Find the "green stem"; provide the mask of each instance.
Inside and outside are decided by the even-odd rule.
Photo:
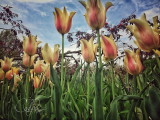
[[[99,58],[99,67],[100,69],[102,65],[101,54],[101,46],[100,37],[99,28],[97,31],[98,42],[98,46]]]
[[[62,92],[63,90],[63,86],[64,82],[63,84],[64,80],[64,68],[63,70],[64,62],[64,34],[62,34],[62,51],[61,64],[61,80]]]
[[[136,94],[137,92],[137,85],[136,76],[133,76],[134,87],[134,91],[133,94]]]
[[[112,82],[112,97],[114,101],[115,95],[115,91],[114,78],[114,72],[113,67],[114,63],[115,62],[111,61],[111,70]]]
[[[89,70],[90,64],[88,62],[87,69],[87,110],[89,115],[89,106],[90,92],[90,68]]]
[[[142,91],[142,87],[140,82],[140,78],[139,77],[141,76],[137,76],[137,83],[140,91]]]

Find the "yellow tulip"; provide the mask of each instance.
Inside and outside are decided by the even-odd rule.
[[[88,41],[84,39],[80,40],[81,46],[82,55],[84,59],[87,63],[90,63],[94,61],[95,59],[96,51],[97,53],[98,44],[94,44],[93,41],[93,37]]]
[[[15,74],[14,75],[14,87],[17,87],[18,86],[18,82],[22,80],[21,79],[19,75]]]
[[[35,58],[39,55],[37,54],[33,55],[33,56],[29,56],[29,55],[24,52],[23,58],[22,62],[23,60],[23,65],[25,65],[27,67],[32,66],[34,63]],[[31,61],[30,58],[30,57],[31,57]]]
[[[59,49],[60,45],[58,44],[54,45],[54,51],[49,47],[47,43],[46,43],[42,49],[41,51],[42,53],[43,59],[44,59],[46,63],[51,63],[53,65],[58,61],[59,55]]]
[[[5,75],[4,71],[0,68],[0,80],[3,80]]]
[[[54,20],[57,31],[62,34],[68,33],[71,27],[72,21],[72,19],[73,17],[76,12],[72,12],[68,13],[65,7],[64,8],[63,10],[58,9],[60,8],[55,8],[55,12],[53,12],[54,16]]]
[[[109,37],[103,36],[101,38],[101,45],[103,52],[105,61],[106,60],[115,59],[117,56],[117,47],[114,41],[112,36]]]
[[[136,39],[135,44],[141,49],[147,52],[148,52],[155,48],[159,48],[160,46],[160,37],[158,31],[157,33],[158,29],[157,31],[158,28],[155,28],[157,26],[157,22],[155,22],[155,18],[153,18],[154,23],[154,27],[152,30],[151,26],[148,23],[146,19],[146,15],[144,13],[141,18],[142,19],[133,19],[128,22],[134,23],[134,25],[128,25],[127,27],[132,33]]]
[[[28,37],[24,37],[23,44],[23,48],[24,52],[30,56],[34,55],[35,53],[36,55],[37,48],[39,43],[40,45],[41,41],[36,41],[37,37],[38,36],[29,35]]]
[[[42,82],[44,81],[40,81],[40,79],[36,76],[33,78],[34,82],[34,88],[38,88],[42,86]]]
[[[124,59],[124,65],[128,73],[130,73],[132,75],[136,75],[142,72],[143,68],[143,66],[140,59],[140,51],[139,48],[136,52],[136,53],[132,51],[128,50],[125,50],[125,53],[126,55]]]
[[[81,4],[85,7],[86,11],[85,15],[84,15],[86,20],[88,24],[93,30],[97,30],[101,28],[105,25],[106,19],[106,12],[108,9],[109,8],[114,5],[110,2],[108,2],[105,4],[105,8],[102,4],[100,0],[88,0],[87,2],[83,1],[80,1]]]
[[[5,77],[9,80],[11,80],[13,78],[14,74],[18,75],[19,71],[19,68],[13,67],[12,66],[11,70],[7,71]]]
[[[12,66],[13,62],[12,63],[13,58],[9,59],[11,58],[5,57],[4,56],[4,60],[0,60],[1,64],[1,67],[4,72],[6,72],[10,70]]]
[[[35,73],[39,73],[39,74],[43,72],[44,71],[43,67],[45,64],[44,65],[44,60],[37,60],[35,64],[34,65],[34,71]]]
[[[44,68],[44,76],[48,79],[50,79],[50,65],[48,64],[46,64]]]

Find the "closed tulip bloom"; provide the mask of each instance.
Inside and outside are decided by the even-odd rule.
[[[128,73],[130,73],[132,75],[136,75],[141,73],[143,69],[143,66],[140,59],[140,51],[139,48],[136,52],[136,53],[132,51],[128,50],[125,50],[125,55],[126,55],[124,59],[124,65]]]
[[[98,44],[94,44],[93,41],[93,37],[88,41],[84,39],[80,40],[81,46],[82,55],[84,59],[87,63],[90,63],[94,61],[95,59],[96,51],[97,53]]]
[[[106,60],[115,59],[117,56],[117,47],[114,41],[112,36],[109,37],[103,36],[101,38],[101,45],[103,52],[105,61]]]
[[[141,49],[147,52],[148,52],[155,48],[159,48],[160,46],[160,38],[159,33],[155,30],[157,30],[154,26],[153,30],[150,25],[148,23],[146,19],[146,15],[144,13],[140,19],[133,19],[128,22],[130,22],[134,24],[135,25],[130,25],[126,27],[132,32],[132,33],[136,39],[135,44]],[[156,27],[156,23],[155,21],[155,25]]]
[[[12,66],[13,61],[12,63],[13,58],[9,59],[11,58],[5,57],[4,56],[4,60],[0,60],[1,64],[1,67],[4,72],[6,72],[10,70]]]
[[[59,49],[60,45],[58,44],[54,45],[54,51],[49,47],[47,43],[46,43],[42,49],[41,51],[42,53],[43,59],[44,59],[46,63],[51,63],[53,65],[58,61],[59,55]]]
[[[0,68],[0,80],[3,80],[5,75],[4,71]]]
[[[88,0],[87,2],[83,1],[80,1],[81,4],[85,7],[86,11],[85,15],[84,15],[87,22],[90,27],[94,30],[100,29],[100,28],[104,27],[106,20],[106,12],[108,9],[109,8],[114,5],[110,2],[108,2],[105,4],[105,8],[102,4],[100,0]]]
[[[34,82],[34,88],[38,88],[42,86],[42,81],[40,81],[40,79],[36,76],[33,78]],[[41,82],[41,83],[40,84],[40,82]]]
[[[37,60],[35,64],[34,65],[34,72],[39,74],[43,72],[44,71],[43,67],[45,64],[44,65],[44,60]]]
[[[17,75],[18,75],[19,71],[19,68],[13,67],[12,67],[10,71],[9,69],[8,73],[7,71],[5,77],[9,80],[11,80],[13,78],[14,74]]]
[[[59,33],[64,34],[68,33],[71,27],[72,23],[72,19],[76,12],[72,12],[68,13],[65,7],[64,8],[63,10],[58,9],[60,8],[55,8],[55,12],[53,12],[54,16],[54,20],[56,28]]]
[[[50,79],[50,65],[48,64],[47,63],[44,67],[44,76],[48,79]]]
[[[38,36],[29,35],[28,37],[24,37],[23,44],[23,48],[24,52],[30,56],[34,55],[35,53],[36,55],[37,48],[39,43],[40,45],[41,41],[36,41],[37,37]]]
[[[32,66],[34,63],[35,58],[39,55],[37,54],[36,54],[32,56],[31,55],[31,59],[30,61],[30,56],[24,52],[23,58],[22,62],[23,60],[23,65],[25,65],[27,67]]]

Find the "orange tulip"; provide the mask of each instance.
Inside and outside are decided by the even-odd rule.
[[[52,51],[52,49],[48,46],[47,42],[42,49],[41,51],[42,53],[43,59],[44,59],[46,63],[51,63],[53,65],[58,61],[59,55],[59,49],[60,45],[58,44],[54,45],[54,51]]]
[[[154,28],[157,26],[157,22],[155,22],[155,18],[153,18],[154,23],[154,27],[152,29],[151,27],[148,23],[146,19],[146,15],[144,13],[141,18],[142,19],[133,19],[128,22],[134,23],[134,25],[128,25],[127,27],[132,33],[136,39],[135,44],[141,49],[147,52],[148,52],[155,48],[159,48],[160,46],[160,37],[158,32],[158,28]]]
[[[42,81],[40,81],[40,79],[36,76],[33,78],[34,82],[34,88],[38,88],[42,86]],[[40,84],[40,82],[41,82],[41,83]]]
[[[93,37],[88,41],[84,39],[80,40],[81,45],[82,55],[84,59],[87,63],[90,63],[94,61],[95,59],[96,51],[97,53],[98,44],[93,44]]]
[[[13,62],[12,63],[13,58],[9,59],[11,58],[5,57],[4,56],[4,60],[0,60],[1,64],[1,67],[4,72],[6,72],[10,70],[12,66]]]
[[[39,55],[37,54],[33,55],[33,56],[29,56],[29,55],[24,52],[23,59],[24,60],[22,60],[24,65],[27,67],[32,66],[36,57]],[[31,57],[31,61],[30,58],[30,57]]]
[[[0,68],[0,80],[3,80],[5,75],[4,71]]]
[[[117,57],[117,47],[114,41],[112,36],[109,37],[103,36],[101,38],[101,45],[103,52],[104,56],[104,60],[106,60],[113,59]]]
[[[39,73],[39,74],[43,72],[44,71],[43,67],[45,64],[44,65],[44,60],[37,60],[35,64],[34,65],[34,71],[35,73]]]
[[[136,52],[136,53],[132,51],[126,50],[125,51],[126,57],[125,55],[124,61],[124,65],[128,73],[133,74],[131,75],[136,75],[142,72],[143,68],[143,66],[140,59],[140,51],[139,48]]]
[[[38,36],[29,35],[28,37],[24,37],[23,44],[23,48],[24,52],[30,56],[34,55],[36,53],[38,45],[39,43],[40,45],[41,41],[36,41],[37,37]]]
[[[54,16],[54,20],[57,31],[62,34],[68,33],[71,27],[72,21],[72,19],[73,17],[76,12],[72,12],[68,13],[65,7],[64,8],[63,10],[58,9],[60,8],[55,8],[55,12],[53,12]]]
[[[110,2],[108,2],[105,4],[105,8],[102,4],[100,0],[88,0],[87,3],[84,1],[80,1],[81,4],[85,7],[86,11],[85,15],[84,15],[87,22],[90,27],[94,30],[100,29],[101,28],[105,25],[106,19],[106,12],[108,9],[109,8],[114,5]]]
[[[13,77],[15,73],[17,75],[19,72],[19,68],[13,67],[12,67],[10,71],[9,69],[8,73],[7,71],[5,77],[9,80],[11,80]]]

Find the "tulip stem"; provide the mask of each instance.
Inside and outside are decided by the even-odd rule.
[[[101,48],[100,37],[99,28],[97,31],[98,42],[98,46],[99,58],[99,67],[100,69],[102,65],[101,54]]]
[[[89,115],[89,106],[90,92],[90,64],[88,62],[87,69],[87,109]]]
[[[114,78],[114,70],[113,72],[114,61],[111,61],[111,70],[112,82],[112,97],[114,101],[115,95],[115,91]]]
[[[63,86],[63,85],[64,77],[63,79],[64,75],[64,71],[63,67],[64,63],[64,34],[62,34],[62,49],[61,62],[61,87],[62,85]],[[63,87],[62,88],[62,92],[63,91]]]

